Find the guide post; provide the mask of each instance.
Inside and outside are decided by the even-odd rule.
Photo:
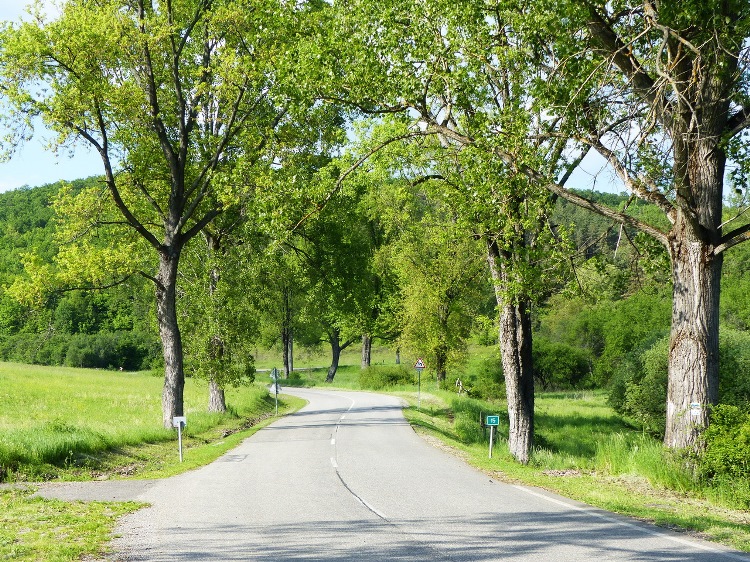
[[[275,414],[278,415],[278,400],[279,386],[278,382],[279,378],[279,374],[278,369],[274,367],[271,372],[270,376],[273,382],[274,391],[275,397]]]
[[[495,427],[499,426],[499,415],[487,415],[486,418],[485,425],[490,427],[489,453],[489,457],[491,460],[492,455],[494,436]]]
[[[416,369],[418,376],[418,408],[421,408],[421,377],[422,371],[426,368],[423,360],[420,357],[415,364],[414,367]]]
[[[173,426],[177,428],[178,432],[178,440],[179,458],[180,462],[183,462],[182,434],[182,429],[186,424],[186,416],[174,416],[173,419]]]

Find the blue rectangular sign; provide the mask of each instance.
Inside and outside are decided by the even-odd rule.
[[[486,415],[486,420],[485,425],[490,426],[499,426],[499,416],[497,415],[488,415],[487,417]]]

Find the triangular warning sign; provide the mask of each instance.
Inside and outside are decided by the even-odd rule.
[[[415,364],[414,367],[414,368],[419,369],[424,369],[425,367],[425,365],[422,359],[420,357]]]

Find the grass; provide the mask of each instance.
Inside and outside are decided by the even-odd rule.
[[[607,406],[605,392],[538,393],[536,401],[536,448],[528,466],[518,465],[507,451],[507,443],[502,437],[497,441],[492,460],[488,458],[487,436],[478,425],[480,413],[501,414],[500,437],[508,433],[505,403],[487,403],[436,388],[435,380],[425,373],[422,379],[421,407],[417,408],[417,392],[413,384],[388,388],[412,404],[404,413],[418,431],[443,441],[464,459],[495,478],[544,488],[592,505],[695,534],[750,553],[750,512],[736,507],[738,494],[750,497],[750,482],[738,491],[736,482],[703,490],[680,463],[666,454],[659,443],[631,426]],[[260,372],[255,386],[228,391],[227,400],[234,412],[223,416],[205,414],[206,388],[196,381],[188,380],[185,396],[188,421],[184,442],[186,462],[178,464],[174,433],[160,428],[161,378],[146,375],[0,364],[0,457],[15,459],[16,469],[6,470],[6,478],[23,480],[33,478],[77,479],[169,476],[212,461],[256,429],[272,421],[273,404],[264,387],[268,374]],[[0,559],[29,560],[76,560],[104,550],[116,517],[138,507],[133,504],[71,504],[31,498],[28,491],[0,491]],[[293,380],[282,381],[282,385],[329,386],[325,381],[328,357],[322,352],[297,361]],[[347,350],[332,386],[359,390],[359,348]],[[376,349],[374,363],[393,364],[394,353]],[[282,395],[281,413],[300,407],[302,402]],[[256,366],[261,369],[273,366],[273,355],[260,356]],[[66,551],[66,537],[77,537]],[[487,350],[473,357],[487,357]]]
[[[31,490],[8,489],[0,491],[0,560],[44,561],[48,562],[80,560],[86,557],[99,557],[106,552],[105,546],[111,535],[118,518],[141,507],[141,505],[133,502],[69,502],[33,498]]]
[[[185,410],[188,421],[183,438],[184,463],[179,463],[175,432],[161,428],[161,379],[146,374],[43,367],[0,363],[0,473],[5,481],[81,480],[138,477],[143,478],[162,478],[207,464],[274,419],[275,403],[264,387],[256,385],[227,390],[227,403],[233,410],[223,415],[206,413],[207,384],[188,379],[185,390]],[[0,560],[47,561],[77,560],[103,555],[118,517],[141,507],[134,503],[90,502],[67,502],[34,498],[32,483],[29,489],[0,489]],[[299,408],[304,402],[294,397],[282,396],[279,403],[280,415]]]
[[[665,452],[660,443],[629,426],[606,405],[606,395],[601,392],[573,393],[539,393],[536,402],[536,426],[537,446],[527,467],[518,464],[507,451],[507,440],[501,437],[494,447],[493,458],[489,458],[488,439],[476,422],[478,412],[506,414],[504,405],[459,398],[453,393],[443,391],[422,395],[422,408],[417,408],[414,392],[401,393],[412,405],[404,414],[418,431],[440,439],[468,462],[499,480],[540,487],[601,508],[654,523],[667,528],[682,530],[750,553],[750,513],[734,505],[734,498],[726,494],[722,499],[694,482],[688,470]],[[500,428],[497,435],[507,435],[507,414]]]

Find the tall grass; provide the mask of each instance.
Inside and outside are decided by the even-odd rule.
[[[142,373],[131,373],[0,363],[0,479],[23,466],[60,465],[75,463],[83,457],[129,445],[158,442],[173,439],[173,431],[162,428],[161,397],[162,379]],[[256,386],[227,390],[227,401],[232,410],[229,414],[219,415],[206,413],[207,392],[205,383],[188,378],[185,389],[185,413],[188,419],[187,435],[201,433],[219,424],[228,417],[249,416],[268,408],[266,389]]]

